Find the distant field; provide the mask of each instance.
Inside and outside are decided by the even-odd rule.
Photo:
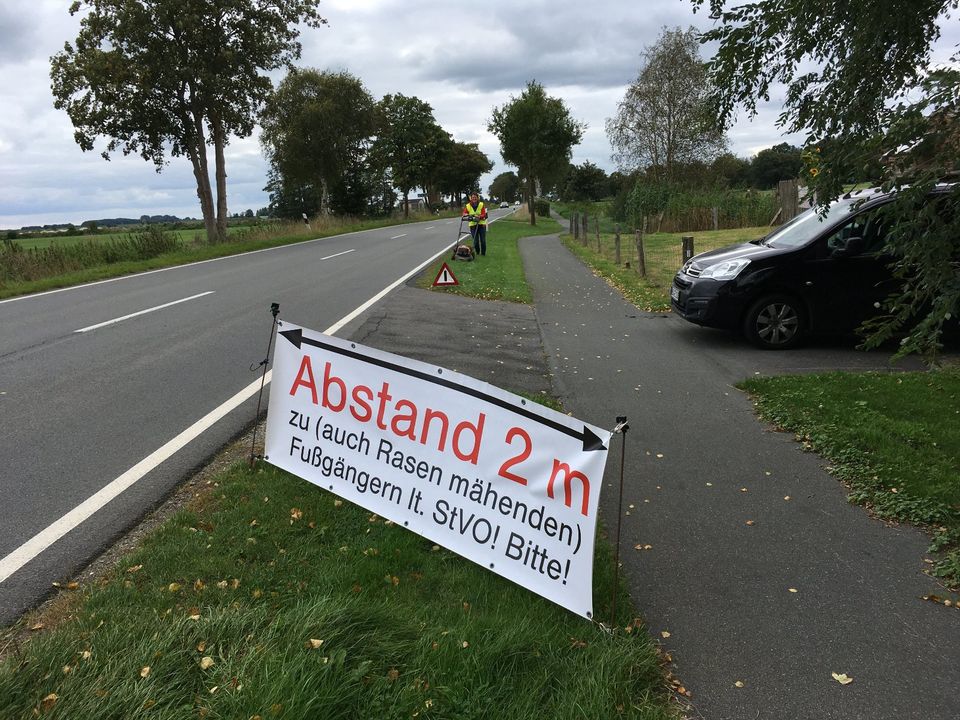
[[[25,249],[38,249],[54,245],[64,247],[81,244],[87,241],[100,242],[105,242],[126,237],[141,230],[138,226],[131,226],[130,228],[110,233],[69,236],[47,236],[32,238],[17,237],[14,241]],[[205,231],[201,228],[196,229],[189,229],[167,230],[164,234],[177,236],[184,242],[192,240],[196,234],[205,239]],[[240,230],[247,229],[251,226],[229,226],[228,235],[233,234]]]

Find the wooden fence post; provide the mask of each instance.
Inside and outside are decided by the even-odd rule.
[[[620,226],[616,224],[615,229],[615,236],[614,240],[615,254],[615,263],[618,267],[621,263],[621,247]]]
[[[799,197],[798,182],[795,178],[791,180],[783,180],[778,183],[777,193],[779,197],[781,210],[780,219],[781,223],[787,222],[795,217],[799,212]]]
[[[599,215],[595,219],[595,227],[597,246],[597,253],[600,254],[601,252],[600,231]]]
[[[690,236],[682,236],[681,240],[682,242],[682,265],[693,257],[694,253],[694,237]]]
[[[717,207],[712,207],[712,229],[715,231],[719,229],[719,213]]]
[[[579,214],[576,210],[571,213],[570,224],[570,233],[574,239],[577,239],[579,234]]]
[[[636,271],[639,276],[645,278],[646,276],[643,238],[644,232],[641,228],[636,231],[636,240],[637,260]],[[646,223],[644,219],[644,227]]]
[[[588,244],[589,230],[589,220],[588,215],[585,211],[582,216],[582,230],[581,243],[584,247]]]

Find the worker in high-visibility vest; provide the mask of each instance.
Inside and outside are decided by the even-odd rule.
[[[485,256],[486,252],[486,239],[487,211],[477,192],[473,192],[463,212],[463,217],[468,219],[470,232],[473,239],[473,247],[476,256]]]

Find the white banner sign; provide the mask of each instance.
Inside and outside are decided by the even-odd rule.
[[[585,617],[592,618],[592,563],[598,502],[610,433],[459,373],[279,322],[267,423],[265,457],[269,462],[401,525]]]

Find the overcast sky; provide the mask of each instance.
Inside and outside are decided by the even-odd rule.
[[[495,163],[494,171],[481,179],[484,192],[494,176],[505,169],[496,139],[485,129],[493,108],[518,95],[532,78],[544,85],[549,95],[562,98],[574,117],[589,124],[582,143],[573,150],[573,163],[589,160],[611,172],[615,168],[603,126],[639,69],[641,51],[656,40],[664,26],[709,28],[710,22],[703,12],[693,14],[689,0],[590,0],[525,0],[521,2],[494,0],[471,4],[421,0],[325,0],[320,8],[330,25],[304,32],[302,66],[350,72],[361,79],[376,100],[388,93],[414,95],[431,104],[438,123],[460,142],[476,142]],[[80,19],[69,16],[67,0],[1,0],[0,13],[0,228],[158,214],[201,216],[189,160],[174,157],[160,175],[141,158],[117,155],[108,163],[96,152],[83,153],[73,140],[73,129],[65,112],[54,110],[49,79],[49,58],[76,37]],[[256,137],[233,140],[227,150],[228,202],[230,213],[265,207],[266,164]],[[740,120],[729,133],[732,152],[746,157],[782,141],[799,142],[800,138],[782,136],[774,123],[780,109],[775,97],[752,122]]]

